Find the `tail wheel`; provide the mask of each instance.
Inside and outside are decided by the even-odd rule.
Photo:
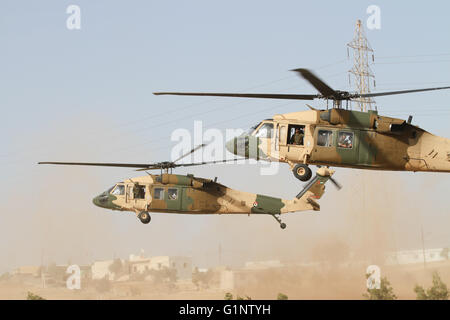
[[[304,164],[297,164],[293,169],[293,173],[296,178],[302,181],[308,181],[312,176],[312,172],[308,165]]]
[[[144,211],[145,212],[140,212],[138,216],[138,217],[143,224],[147,224],[151,221],[151,217],[149,213]]]

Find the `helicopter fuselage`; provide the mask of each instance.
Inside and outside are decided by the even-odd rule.
[[[319,210],[320,206],[314,201],[321,197],[325,189],[325,183],[334,171],[326,170],[322,175],[318,174],[316,178],[317,182],[306,187],[301,193],[300,197],[289,200],[234,190],[212,180],[194,177],[190,175],[163,174],[159,175],[150,175],[128,179],[117,184],[93,199],[95,205],[107,209],[134,212],[138,214],[142,212],[183,213],[202,214],[264,214],[277,215],[283,213],[310,210]]]
[[[227,142],[227,150],[235,154],[254,159],[285,162],[293,168],[298,164],[309,164],[364,169],[406,171],[450,172],[450,140],[436,136],[402,119],[379,116],[376,111],[363,112],[340,109],[314,110],[275,115],[272,119],[264,120],[249,134],[244,134]]]

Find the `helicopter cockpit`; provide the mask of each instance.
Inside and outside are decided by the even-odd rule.
[[[264,138],[268,139],[272,138],[273,134],[274,126],[272,122],[264,122],[251,134],[254,136],[258,138]]]
[[[275,138],[274,124],[272,119],[266,119],[246,131],[239,136],[227,141],[226,145],[226,149],[231,153],[249,158],[259,159],[263,159],[263,153],[258,149],[262,146],[261,144],[262,140],[266,140],[270,145],[270,139]]]
[[[113,210],[117,209],[117,206],[112,202],[117,199],[118,196],[122,196],[125,195],[125,187],[123,183],[117,183],[119,184],[114,185],[93,199],[93,203],[97,206],[104,208],[113,209]]]
[[[113,195],[124,195],[125,193],[125,186],[122,184],[117,184],[111,189],[110,193]]]

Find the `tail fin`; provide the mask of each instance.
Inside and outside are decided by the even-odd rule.
[[[320,199],[324,193],[325,188],[325,184],[331,177],[333,173],[334,175],[334,170],[329,169],[324,167],[322,167],[317,170],[316,175],[313,179],[306,184],[304,188],[295,198],[300,199],[308,192],[313,193],[308,197],[315,199]]]
[[[325,191],[325,184],[331,177],[335,171],[324,167],[322,167],[317,170],[316,175],[311,181],[307,183],[301,192],[292,200],[285,200],[286,207],[282,208],[282,213],[301,211],[307,210],[311,210],[320,211],[320,205],[314,200],[320,199]]]

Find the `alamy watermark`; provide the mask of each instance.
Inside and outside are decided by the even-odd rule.
[[[368,289],[380,289],[381,285],[381,270],[379,266],[375,265],[369,265],[366,270],[367,278],[366,285]]]
[[[81,28],[81,10],[79,6],[77,5],[69,5],[66,10],[66,13],[70,15],[69,16],[66,21],[66,26],[68,30],[80,30]]]
[[[171,135],[171,141],[176,142],[171,151],[171,160],[173,161],[197,146],[204,144],[205,146],[191,155],[180,160],[180,163],[188,163],[192,162],[197,163],[226,160],[225,164],[231,164],[235,163],[232,159],[239,159],[239,163],[252,164],[260,164],[260,175],[274,175],[278,173],[279,167],[279,153],[276,135],[273,129],[264,133],[264,138],[258,137],[258,135],[244,134],[246,132],[241,129],[225,129],[225,136],[223,131],[215,128],[211,128],[204,130],[202,121],[194,121],[194,126],[193,131],[183,128],[179,128],[173,131]]]
[[[71,275],[67,278],[66,283],[66,285],[67,289],[72,290],[77,290],[81,289],[81,270],[79,266],[77,265],[71,265],[66,269],[66,273]]]
[[[369,30],[380,30],[381,28],[381,10],[379,6],[375,5],[371,5],[367,7],[366,12],[366,13],[370,15],[367,19],[366,23]]]

